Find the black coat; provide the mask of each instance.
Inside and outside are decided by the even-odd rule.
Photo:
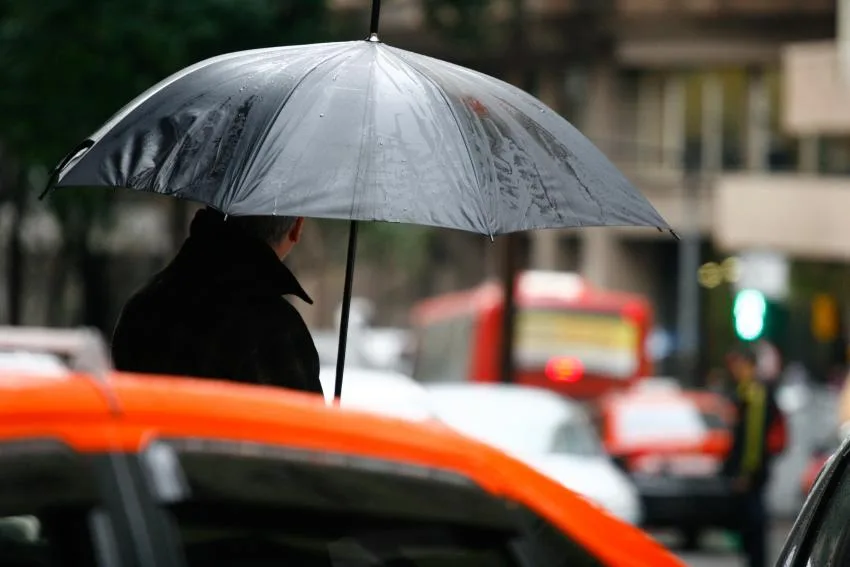
[[[113,361],[119,370],[131,372],[193,376],[279,386],[321,394],[318,354],[310,333],[297,310],[282,296],[295,295],[308,303],[312,301],[289,270],[267,244],[247,236],[224,221],[222,216],[212,210],[200,210],[192,221],[190,235],[173,261],[127,302],[115,330],[112,346]]]

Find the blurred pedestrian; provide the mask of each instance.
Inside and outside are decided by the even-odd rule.
[[[733,443],[724,466],[724,473],[729,478],[738,497],[741,538],[749,567],[764,567],[766,563],[766,554],[768,523],[765,495],[772,459],[768,444],[770,426],[775,421],[778,410],[772,391],[757,375],[757,357],[754,351],[745,346],[731,353],[727,358],[730,374],[735,382],[735,401],[737,409],[737,418],[733,431]]]
[[[129,300],[124,308],[114,333],[112,352],[118,370],[142,373],[191,376],[279,386],[321,394],[318,353],[307,327],[297,310],[284,296],[293,295],[308,303],[312,301],[283,261],[301,237],[304,219],[284,216],[260,216],[228,217],[208,207],[197,212],[191,224],[189,236],[172,262]]]

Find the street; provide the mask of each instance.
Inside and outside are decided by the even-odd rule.
[[[678,552],[676,547],[678,543],[674,535],[663,533],[653,534],[673,551],[691,567],[744,567],[744,558],[734,550],[732,541],[722,533],[710,533],[704,537],[702,550],[698,552]],[[769,555],[769,564],[773,564],[777,558],[791,525],[791,520],[781,520],[774,523],[771,533]]]

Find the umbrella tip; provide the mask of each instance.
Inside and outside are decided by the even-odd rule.
[[[669,232],[673,238],[677,241],[680,241],[681,239],[679,235],[673,229],[669,229]]]
[[[373,43],[377,43],[381,41],[380,40],[378,36],[378,34],[373,32],[373,34],[372,32],[367,40],[368,41]]]

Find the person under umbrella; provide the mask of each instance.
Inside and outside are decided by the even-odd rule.
[[[730,479],[738,498],[739,509],[736,516],[740,522],[740,534],[748,567],[764,567],[767,563],[766,549],[769,520],[765,500],[773,457],[770,450],[770,430],[777,417],[779,411],[771,390],[757,375],[758,354],[748,345],[742,345],[727,356],[727,365],[736,384],[736,421],[732,431],[732,444],[723,467],[724,476]]]
[[[312,301],[283,261],[301,237],[304,219],[300,217],[274,216],[227,217],[210,208],[198,210],[191,224],[189,236],[172,262],[129,300],[123,310],[114,333],[112,355],[117,369],[130,372],[191,376],[279,386],[323,394],[319,378],[318,353],[306,325],[297,310],[284,296],[294,296],[308,303]]]

